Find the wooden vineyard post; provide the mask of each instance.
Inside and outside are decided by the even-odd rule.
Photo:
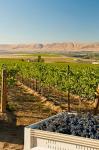
[[[96,97],[94,105],[94,114],[96,115],[98,111],[99,103],[99,85],[98,83],[98,88],[96,90],[96,94],[95,92]]]
[[[1,88],[1,111],[2,113],[6,112],[6,108],[7,98],[7,84],[6,80],[7,76],[6,68],[2,68],[2,75]]]
[[[38,82],[36,78],[35,83],[35,87],[36,85],[35,90],[38,91]]]

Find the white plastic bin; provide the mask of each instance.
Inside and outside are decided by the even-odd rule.
[[[45,131],[35,129],[35,127],[39,125],[39,123],[43,122],[56,116],[53,116],[35,124],[33,124],[29,126],[25,127],[24,136],[24,150],[30,150],[35,147],[40,147],[44,150],[46,149],[47,150],[99,150],[99,140],[97,140],[86,138],[80,137],[64,134],[57,133]]]
[[[30,150],[48,150],[48,149],[40,147],[35,147]]]

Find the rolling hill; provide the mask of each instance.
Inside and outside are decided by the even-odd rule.
[[[67,43],[69,42],[65,42],[63,43],[57,43],[41,44],[35,44],[37,43],[31,44],[1,44],[0,47],[0,53],[12,53],[27,52],[42,51],[48,52],[49,51],[97,51],[98,53],[99,49],[99,42],[95,43],[83,43],[71,42]]]

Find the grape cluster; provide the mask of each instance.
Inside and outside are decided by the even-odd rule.
[[[37,128],[41,130],[49,131],[52,132],[56,132],[60,133],[73,135],[78,136],[89,138],[95,139],[99,139],[99,116],[90,115],[92,114],[88,113],[87,115],[85,114],[76,115],[74,114],[69,114],[65,112],[65,113],[60,114],[52,118],[47,120],[48,121],[43,121],[43,122],[39,124]]]

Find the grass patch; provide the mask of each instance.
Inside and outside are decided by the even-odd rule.
[[[36,53],[26,54],[22,53],[24,54],[16,54],[16,56],[36,56],[40,55],[38,56],[49,57],[59,57],[64,55],[53,53]]]

